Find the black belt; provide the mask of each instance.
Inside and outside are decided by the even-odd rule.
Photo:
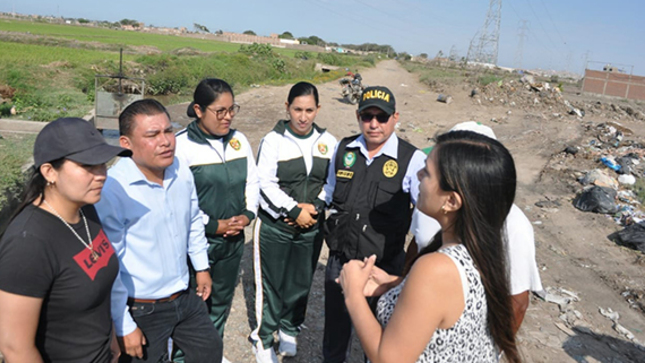
[[[139,303],[145,303],[152,304],[170,302],[174,301],[176,299],[186,292],[187,292],[187,290],[183,290],[178,292],[177,292],[167,297],[158,299],[146,299],[132,298],[128,298],[128,304]]]

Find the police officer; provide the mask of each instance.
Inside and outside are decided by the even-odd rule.
[[[416,172],[424,167],[425,155],[411,144],[397,137],[394,130],[399,118],[393,93],[387,87],[367,87],[361,96],[357,116],[361,134],[345,138],[338,144],[333,157],[324,191],[320,196],[330,208],[330,217],[325,223],[325,235],[330,252],[325,275],[325,323],[323,353],[325,363],[340,363],[346,361],[351,335],[351,321],[345,306],[341,288],[335,281],[344,263],[352,259],[362,259],[373,254],[377,256],[376,265],[389,273],[401,274],[404,264],[404,243],[411,221],[411,203],[415,204],[419,192]]]

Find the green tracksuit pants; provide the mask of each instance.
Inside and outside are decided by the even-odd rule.
[[[262,349],[267,349],[273,345],[273,333],[279,329],[284,333],[291,336],[298,336],[300,325],[304,322],[308,297],[313,277],[323,241],[323,235],[319,225],[312,230],[301,233],[289,233],[278,229],[257,219],[254,229],[254,253],[255,311],[258,326],[251,334],[251,340]]]

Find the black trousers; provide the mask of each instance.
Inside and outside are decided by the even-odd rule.
[[[325,321],[323,347],[323,363],[343,363],[349,358],[352,329],[351,319],[345,305],[344,298],[340,285],[334,281],[339,276],[344,263],[349,260],[337,252],[332,251],[329,256],[325,274]],[[405,254],[402,249],[395,257],[385,261],[380,261],[376,265],[390,274],[397,275],[401,275],[404,266]],[[373,298],[369,305],[374,309],[379,298]]]
[[[222,359],[223,344],[218,332],[210,320],[205,302],[195,294],[194,290],[190,290],[171,302],[153,303],[133,303],[130,308],[131,315],[145,336],[147,343],[144,347],[144,359],[133,358],[122,352],[119,363],[136,363],[140,362],[161,363],[171,362],[168,355],[168,338],[173,338],[173,342],[185,352],[185,361],[189,363],[220,363]]]

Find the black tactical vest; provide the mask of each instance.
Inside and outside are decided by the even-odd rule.
[[[410,161],[417,148],[399,138],[397,160],[383,154],[374,159],[370,165],[366,166],[366,159],[361,153],[359,148],[347,148],[347,145],[356,139],[358,135],[343,139],[340,143],[335,158],[336,181],[330,209],[337,210],[325,222],[326,241],[332,253],[342,253],[347,259],[362,259],[376,253],[378,262],[386,261],[397,256],[403,249],[406,235],[409,229],[411,220],[411,196],[402,190],[402,183]]]

